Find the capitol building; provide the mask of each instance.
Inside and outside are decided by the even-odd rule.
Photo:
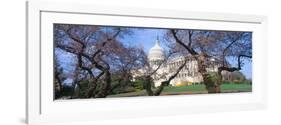
[[[178,73],[178,75],[169,83],[173,86],[177,86],[181,84],[185,83],[188,85],[190,85],[202,82],[203,80],[201,75],[198,71],[197,62],[195,59],[190,56],[185,56],[187,57],[182,56],[178,56],[176,57],[170,58],[166,61],[163,63],[165,59],[164,51],[162,47],[160,46],[159,39],[157,39],[154,46],[149,50],[148,57],[149,63],[151,68],[154,70],[159,67],[160,63],[161,65],[159,69],[158,69],[156,73],[154,73],[152,77],[155,88],[156,87],[161,85],[161,82],[168,80],[168,78],[174,74],[175,74],[176,70],[184,63],[184,59],[187,58],[187,62],[183,69]],[[207,69],[208,72],[212,72],[217,71],[217,66],[219,65],[216,65],[214,59],[213,62]],[[145,72],[141,68],[138,73],[133,73],[133,76],[137,76],[141,74],[141,72]]]

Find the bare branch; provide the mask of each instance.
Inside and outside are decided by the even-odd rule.
[[[154,95],[158,96],[159,95],[160,95],[165,86],[169,85],[171,81],[172,80],[177,76],[182,69],[183,69],[187,62],[187,58],[185,58],[184,63],[181,64],[181,65],[173,75],[169,77],[169,78],[167,81],[163,81],[161,84],[154,93]]]
[[[252,58],[252,56],[246,55],[242,55],[242,54],[238,56],[238,61],[237,59],[238,63],[238,66],[236,67],[228,67],[222,66],[218,68],[218,72],[220,73],[222,71],[227,71],[232,72],[241,70],[241,58],[244,57],[248,58]]]
[[[192,39],[193,31],[189,30],[188,32],[189,36],[187,37],[189,37],[189,41],[188,46],[190,48],[192,44]]]
[[[230,47],[236,42],[240,39],[241,33],[238,38],[237,36],[236,39],[235,39],[229,44],[227,46],[223,51],[222,56],[223,56],[222,60],[223,58],[222,62],[223,60],[223,66],[225,66],[225,54]]]
[[[194,56],[194,55],[198,55],[198,53],[193,49],[186,45],[177,37],[176,32],[176,31],[172,29],[171,31],[173,36],[178,44],[182,45],[186,50],[188,50],[189,53]]]

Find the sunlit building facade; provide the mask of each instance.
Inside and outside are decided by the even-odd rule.
[[[153,70],[157,69],[159,66],[159,68],[156,73],[153,74],[152,79],[153,77],[153,82],[155,87],[160,86],[160,84],[164,81],[168,80],[168,78],[174,74],[175,74],[176,70],[184,63],[185,58],[187,59],[187,63],[186,64],[176,77],[169,83],[174,86],[179,86],[183,84],[186,85],[198,84],[198,83],[202,82],[202,77],[198,71],[197,62],[195,59],[189,56],[185,57],[184,56],[180,56],[172,58],[170,58],[166,61],[164,61],[165,57],[163,48],[159,45],[159,40],[157,39],[154,46],[149,50],[148,57],[149,63]],[[217,71],[217,66],[214,61],[214,63],[210,65],[206,70],[212,72]],[[137,76],[137,74],[134,75]]]

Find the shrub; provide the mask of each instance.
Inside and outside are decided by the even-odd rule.
[[[144,82],[146,81],[139,79],[134,82],[134,86],[136,89],[143,90],[144,88]]]
[[[184,82],[180,82],[175,84],[175,86],[179,87],[180,86],[186,86],[193,85],[193,83],[191,82],[186,81]]]

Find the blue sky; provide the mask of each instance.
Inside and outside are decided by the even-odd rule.
[[[130,46],[137,46],[141,45],[143,46],[146,53],[148,53],[149,49],[154,46],[155,42],[157,38],[158,35],[160,40],[160,44],[164,49],[165,47],[165,45],[163,43],[163,39],[162,39],[165,32],[165,29],[142,29],[140,30],[134,30],[134,34],[130,36],[126,36],[121,40],[125,42],[123,43]],[[252,62],[248,61],[244,61],[244,66],[243,64],[242,70],[240,70],[246,77],[247,78],[252,78]],[[231,60],[230,63],[235,65],[237,60]]]
[[[163,37],[165,33],[165,29],[139,29],[133,28],[137,30],[132,30],[135,32],[131,35],[127,35],[122,38],[122,42],[123,41],[125,45],[130,46],[143,46],[146,53],[153,47],[156,41],[157,37],[159,37],[160,43],[160,47],[161,45],[164,49],[165,47],[165,45],[163,43]],[[72,66],[76,64],[70,63],[73,61],[69,61],[69,59],[73,59],[73,55],[62,51],[59,52],[63,54],[59,54],[60,58],[60,63],[65,70],[70,70],[68,71],[74,70]],[[252,66],[250,61],[245,61],[241,71],[246,77],[247,78],[252,78]],[[237,62],[237,60],[229,60],[231,64],[236,64]]]
[[[162,40],[162,36],[164,35],[165,31],[164,29],[141,29],[137,30],[134,30],[134,34],[130,36],[126,36],[121,40],[125,42],[123,43],[130,46],[138,46],[142,45],[144,48],[145,52],[147,52],[148,54],[149,49],[154,46],[154,45],[156,41],[158,35],[161,42]]]

